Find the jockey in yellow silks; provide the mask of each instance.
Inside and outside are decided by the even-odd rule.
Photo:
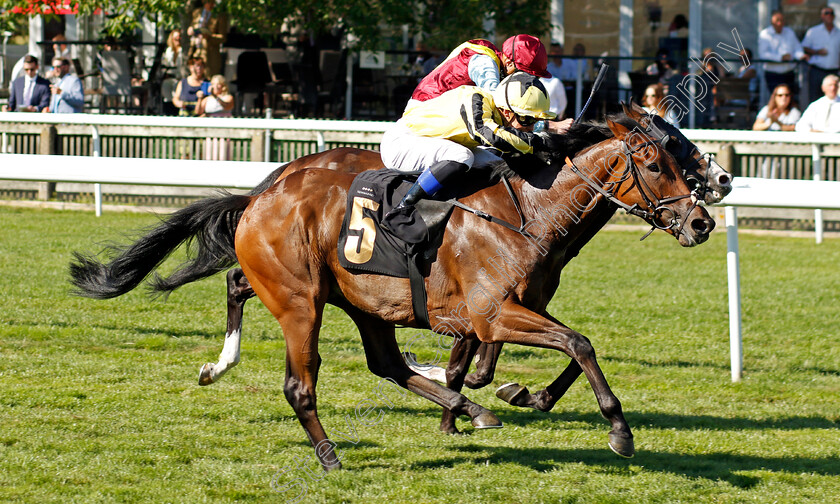
[[[504,79],[492,93],[475,86],[462,86],[445,93],[436,98],[415,104],[406,109],[402,118],[384,133],[379,150],[385,166],[403,171],[422,171],[417,181],[398,205],[390,212],[389,216],[413,206],[420,199],[433,196],[449,182],[475,165],[489,165],[504,161],[486,146],[505,153],[531,153],[539,139],[532,131],[536,120],[555,119],[555,114],[549,111],[549,99],[545,88],[538,78],[523,72],[517,72]]]

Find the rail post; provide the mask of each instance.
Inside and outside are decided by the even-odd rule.
[[[265,149],[266,145],[265,132],[262,131],[253,133],[251,140],[251,161],[254,162],[254,161],[259,162],[265,161]]]
[[[91,133],[92,137],[92,151],[93,157],[101,157],[101,138],[96,125],[91,125],[92,131]],[[102,214],[102,194],[101,183],[94,183],[95,211],[95,215],[99,218]]]
[[[727,258],[729,309],[730,343],[731,373],[732,382],[740,382],[743,368],[743,350],[741,330],[740,292],[739,277],[739,256],[737,210],[735,206],[725,206],[725,219],[727,231]]]
[[[40,136],[39,155],[51,155],[56,154],[57,130],[53,124],[42,128]],[[39,182],[38,187],[38,199],[42,201],[48,201],[55,192],[56,188],[56,182]]]
[[[812,144],[812,154],[813,176],[813,181],[821,181],[822,162],[821,157],[822,145]],[[822,209],[815,209],[815,238],[817,244],[821,244],[823,240],[823,231],[824,227],[823,222],[823,214]]]

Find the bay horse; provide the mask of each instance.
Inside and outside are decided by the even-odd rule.
[[[673,155],[682,169],[694,192],[709,205],[719,202],[731,191],[732,176],[718,164],[711,155],[704,154],[675,127],[656,114],[650,114],[632,101],[628,104],[621,103],[625,115],[610,116],[630,128],[641,126],[645,132]],[[224,346],[217,363],[206,363],[200,368],[199,385],[209,385],[216,382],[228,371],[239,363],[242,320],[245,302],[255,295],[241,269],[235,268],[227,273],[227,298],[228,312]],[[302,169],[315,168],[325,168],[348,173],[384,168],[378,153],[373,151],[345,148],[341,148],[300,158],[274,171],[249,194],[256,195],[262,193],[282,178]],[[477,371],[466,376],[464,384],[468,387],[475,389],[484,387],[493,381],[496,362],[501,351],[501,344],[495,346],[481,343],[477,350],[469,351],[478,355]],[[585,142],[594,142],[611,138],[612,132],[605,126],[595,123],[581,126],[587,132],[577,137]],[[448,432],[456,432],[453,422],[444,421],[440,429]],[[507,394],[520,395],[528,389],[517,386],[513,389],[507,389]],[[573,141],[565,149],[575,151],[587,145]],[[155,286],[160,290],[168,291],[171,287],[163,282]],[[422,374],[431,378],[432,373],[416,368]],[[576,256],[575,252],[567,254],[567,261]],[[443,369],[438,371],[437,376],[444,375]],[[500,396],[509,403],[510,397]]]
[[[330,303],[344,310],[358,326],[370,370],[458,415],[467,415],[477,429],[502,426],[495,414],[457,393],[411,371],[402,358],[395,337],[395,324],[416,328],[408,279],[349,273],[339,265],[337,245],[347,194],[354,176],[324,169],[308,169],[289,174],[258,195],[225,195],[201,200],[178,211],[107,263],[76,253],[69,271],[79,294],[97,298],[114,297],[134,288],[183,242],[194,239],[198,249],[196,258],[167,279],[158,279],[158,285],[183,284],[214,273],[234,254],[255,293],[280,323],[286,343],[286,377],[284,391],[326,471],[342,465],[317,416],[316,389],[319,365],[318,336],[324,305]],[[622,457],[635,454],[632,432],[599,366],[590,340],[546,314],[545,309],[557,286],[568,243],[601,225],[604,210],[618,204],[675,237],[683,247],[705,242],[715,224],[704,209],[698,205],[673,157],[647,136],[608,119],[607,124],[614,136],[583,149],[570,162],[539,165],[532,173],[510,180],[526,218],[533,219],[547,212],[553,224],[543,229],[538,244],[509,229],[493,226],[462,212],[454,213],[426,283],[430,321],[439,332],[453,323],[453,310],[467,326],[458,336],[488,343],[508,342],[563,351],[575,361],[590,382],[603,416],[611,423],[608,446]],[[496,183],[461,200],[472,207],[494,207],[503,219],[513,220],[516,210],[502,207],[506,190]],[[472,306],[477,291],[487,294],[484,301],[496,307],[495,317],[488,318],[485,306]],[[485,258],[497,265],[501,276],[491,277],[480,261]],[[497,300],[488,293],[505,285]]]

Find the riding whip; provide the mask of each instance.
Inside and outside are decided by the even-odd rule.
[[[580,113],[577,117],[573,122],[573,124],[578,124],[586,111],[594,95],[598,90],[606,76],[606,74],[609,68],[609,65],[602,63],[597,76],[593,84],[590,95],[586,102],[582,108]]]

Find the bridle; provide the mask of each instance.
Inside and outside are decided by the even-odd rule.
[[[686,198],[691,198],[692,206],[686,215],[690,214],[694,209],[699,201],[694,192],[678,196],[660,197],[653,191],[639,172],[640,171],[632,155],[650,146],[655,146],[660,143],[652,139],[631,149],[623,139],[621,143],[625,162],[625,168],[618,180],[610,182],[603,187],[597,183],[579,169],[570,158],[566,157],[566,163],[574,173],[593,189],[614,204],[625,210],[629,214],[637,216],[652,224],[651,230],[640,239],[643,240],[656,229],[667,230],[676,229],[675,235],[679,236],[682,232],[687,218],[681,222],[677,217],[677,213],[667,205]],[[629,205],[619,200],[612,191],[630,179],[634,182],[624,192],[625,194],[636,185],[645,205],[645,209],[637,203]]]
[[[709,169],[712,165],[713,157],[712,153],[702,153],[699,158],[695,154],[700,152],[698,148],[689,142],[684,136],[681,139],[678,135],[676,139],[681,145],[682,149],[679,154],[673,153],[684,174],[687,181],[692,189],[692,193],[700,200],[705,199],[705,194],[709,189],[708,183]],[[655,125],[653,117],[645,116],[638,122],[644,129],[645,133],[664,149],[668,150],[667,145],[671,138],[671,134]],[[700,171],[701,165],[701,160],[706,162],[706,174],[705,178],[701,178],[696,175]],[[689,152],[686,152],[688,147],[687,143],[694,148]],[[688,165],[684,165],[687,161]]]

